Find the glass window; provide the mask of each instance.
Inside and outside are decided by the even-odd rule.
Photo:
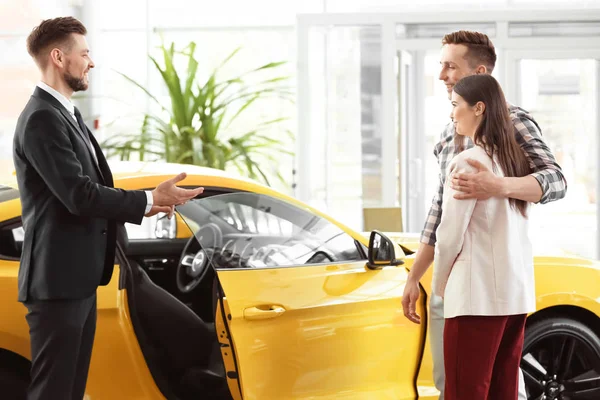
[[[138,29],[143,31],[146,27],[146,22],[148,18],[147,4],[149,0],[129,0],[125,1],[119,0],[103,0],[102,2],[98,2],[92,6],[95,13],[94,19],[101,29],[118,29],[131,30]],[[113,46],[112,49],[118,51],[120,47],[135,51],[136,46],[129,44],[126,46]],[[121,44],[127,43],[127,40],[123,40]]]
[[[596,249],[597,222],[596,214],[598,174],[598,126],[597,81],[598,62],[593,59],[520,59],[519,64],[520,90],[520,106],[530,112],[540,126],[546,143],[553,152],[569,186],[565,199],[543,205],[533,205],[530,217],[530,237],[535,248],[546,253],[560,250],[579,255],[594,258],[597,254]]]
[[[261,268],[286,267],[320,263],[337,263],[365,259],[355,240],[335,224],[307,210],[269,196],[250,193],[232,193],[194,200],[178,207],[178,211],[188,223],[207,255],[212,258],[216,268]]]
[[[150,16],[152,26],[171,26],[175,27],[192,26],[250,26],[261,25],[265,26],[282,25],[293,26],[296,21],[296,13],[314,13],[323,11],[323,0],[256,0],[251,2],[240,0],[203,1],[179,0],[148,0],[151,11]]]
[[[446,88],[444,84],[439,80],[440,68],[440,50],[432,50],[427,52],[424,61],[425,94],[424,98],[425,102],[424,106],[425,148],[424,162],[425,176],[425,187],[424,193],[425,209],[428,213],[433,197],[437,190],[439,183],[440,168],[434,155],[433,150],[435,146],[440,140],[441,136],[450,120],[449,116],[451,111],[451,107]],[[422,225],[416,229],[420,231]]]
[[[563,0],[508,0],[511,6],[515,8],[520,7],[542,7],[545,9],[570,8],[577,8],[582,7],[591,6],[593,1],[587,0],[573,0],[566,2]]]
[[[0,91],[10,95],[0,97],[0,159],[12,159],[12,140],[18,117],[33,92],[40,75],[34,63],[26,51],[26,36],[14,35],[0,36],[0,54],[9,55],[0,59]]]
[[[450,2],[447,0],[422,0],[418,1],[410,0],[326,0],[325,5],[327,12],[395,12],[418,11],[426,11],[434,9],[439,12],[440,10],[453,11],[458,10],[473,9],[474,6],[481,9],[490,8],[497,8],[504,5],[511,0],[488,0],[484,1],[478,0],[459,0]]]
[[[55,0],[51,1],[43,0],[5,0],[0,2],[0,29],[4,32],[12,31],[13,32],[21,32],[26,35],[32,28],[40,23],[42,19],[51,18],[66,15],[72,15],[75,1],[69,0]]]
[[[447,33],[460,30],[470,30],[484,33],[493,38],[496,33],[496,23],[471,23],[449,24],[400,24],[397,28],[397,38],[432,38],[441,40]]]
[[[44,0],[28,0],[14,1],[0,1],[0,55],[0,92],[7,95],[0,97],[0,159],[12,159],[12,140],[18,116],[23,109],[34,89],[40,75],[33,61],[26,51],[26,38],[33,27],[39,24],[42,19],[55,17],[61,15],[73,15],[71,1],[65,0],[48,1]]]
[[[172,239],[176,237],[176,218],[168,219],[167,214],[159,213],[157,215],[143,219],[140,225],[128,223],[124,224],[128,235],[128,239],[133,240],[149,240]]]
[[[101,142],[116,135],[133,134],[140,133],[143,121],[143,115],[147,112],[150,101],[147,95],[120,74],[124,74],[147,88],[147,67],[150,61],[147,54],[146,34],[138,32],[116,31],[99,33],[98,49],[93,49],[96,68],[91,72],[97,80],[93,89],[99,100],[95,104],[100,107],[95,110],[100,120],[100,129],[95,133]],[[81,97],[89,95],[82,92]],[[126,42],[128,46],[121,46]],[[137,157],[131,159],[136,161]]]
[[[592,22],[515,22],[509,23],[509,36],[518,37],[533,37],[556,36],[566,37],[571,36],[600,36],[600,22],[594,21]]]
[[[125,226],[129,240],[145,240],[174,238],[176,234],[175,228],[176,226],[174,217],[168,223],[164,223],[166,214],[159,214],[149,218],[144,218],[141,225],[126,223]],[[24,235],[24,230],[20,223],[0,228],[0,256],[7,256],[16,258],[20,257]]]
[[[291,235],[293,230],[291,222],[280,219],[263,210],[258,210],[251,206],[244,204],[240,204],[236,202],[229,202],[226,207],[217,215],[223,219],[232,226],[239,230],[243,230],[249,232],[257,234],[284,235]]]
[[[309,79],[310,113],[302,118],[308,118],[309,129],[307,133],[311,151],[311,164],[302,167],[299,173],[311,176],[307,201],[315,207],[325,210],[335,218],[342,218],[353,228],[362,229],[362,208],[382,206],[382,138],[381,29],[377,26],[333,26],[329,27],[311,27],[308,36],[310,52],[308,61]]]

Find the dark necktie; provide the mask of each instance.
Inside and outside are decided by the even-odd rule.
[[[91,142],[87,128],[84,122],[81,114],[77,107],[74,107],[74,113],[77,120],[79,126],[83,134],[85,140],[95,160],[97,164],[98,163],[97,156],[95,152],[94,148]]]
[[[80,128],[84,134],[84,135],[88,142],[90,140],[89,137],[86,127],[81,114],[78,108],[76,107],[74,107],[74,114],[76,118]]]

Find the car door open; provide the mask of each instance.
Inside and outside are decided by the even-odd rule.
[[[397,246],[391,249],[383,234],[374,234],[380,246],[368,263],[366,246],[347,229],[302,205],[267,195],[244,192],[236,192],[193,200],[177,208],[200,244],[198,250],[182,256],[187,257],[186,276],[191,280],[205,265],[215,269],[219,283],[218,297],[220,317],[215,318],[224,358],[231,357],[236,370],[227,372],[239,379],[239,387],[244,399],[331,397],[343,392],[361,393],[370,398],[410,398],[414,393],[414,380],[420,352],[421,327],[404,322],[400,302],[408,271],[400,265],[401,251]],[[224,325],[219,328],[219,318]]]

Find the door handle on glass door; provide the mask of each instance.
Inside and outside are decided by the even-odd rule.
[[[264,306],[257,306],[244,309],[244,318],[250,320],[257,320],[277,318],[287,311],[282,306],[274,305],[268,305]]]

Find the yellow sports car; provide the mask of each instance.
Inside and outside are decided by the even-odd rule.
[[[424,277],[419,311],[425,323],[416,326],[403,316],[401,298],[416,243],[402,240],[402,234],[360,234],[300,202],[257,183],[216,170],[189,166],[126,162],[112,164],[116,186],[128,189],[152,189],[161,181],[183,170],[189,173],[183,185],[206,187],[201,197],[179,207],[175,218],[147,218],[142,226],[126,226],[130,237],[120,242],[112,283],[98,289],[98,322],[86,395],[89,400],[194,399],[276,400],[283,399],[436,399],[426,322],[431,273]],[[572,257],[539,257],[535,259],[538,311],[529,317],[522,363],[530,399],[600,399],[600,266],[598,262]],[[22,241],[19,195],[13,173],[0,178],[0,398],[22,400],[28,380],[30,350],[24,306],[17,302],[17,274]]]

